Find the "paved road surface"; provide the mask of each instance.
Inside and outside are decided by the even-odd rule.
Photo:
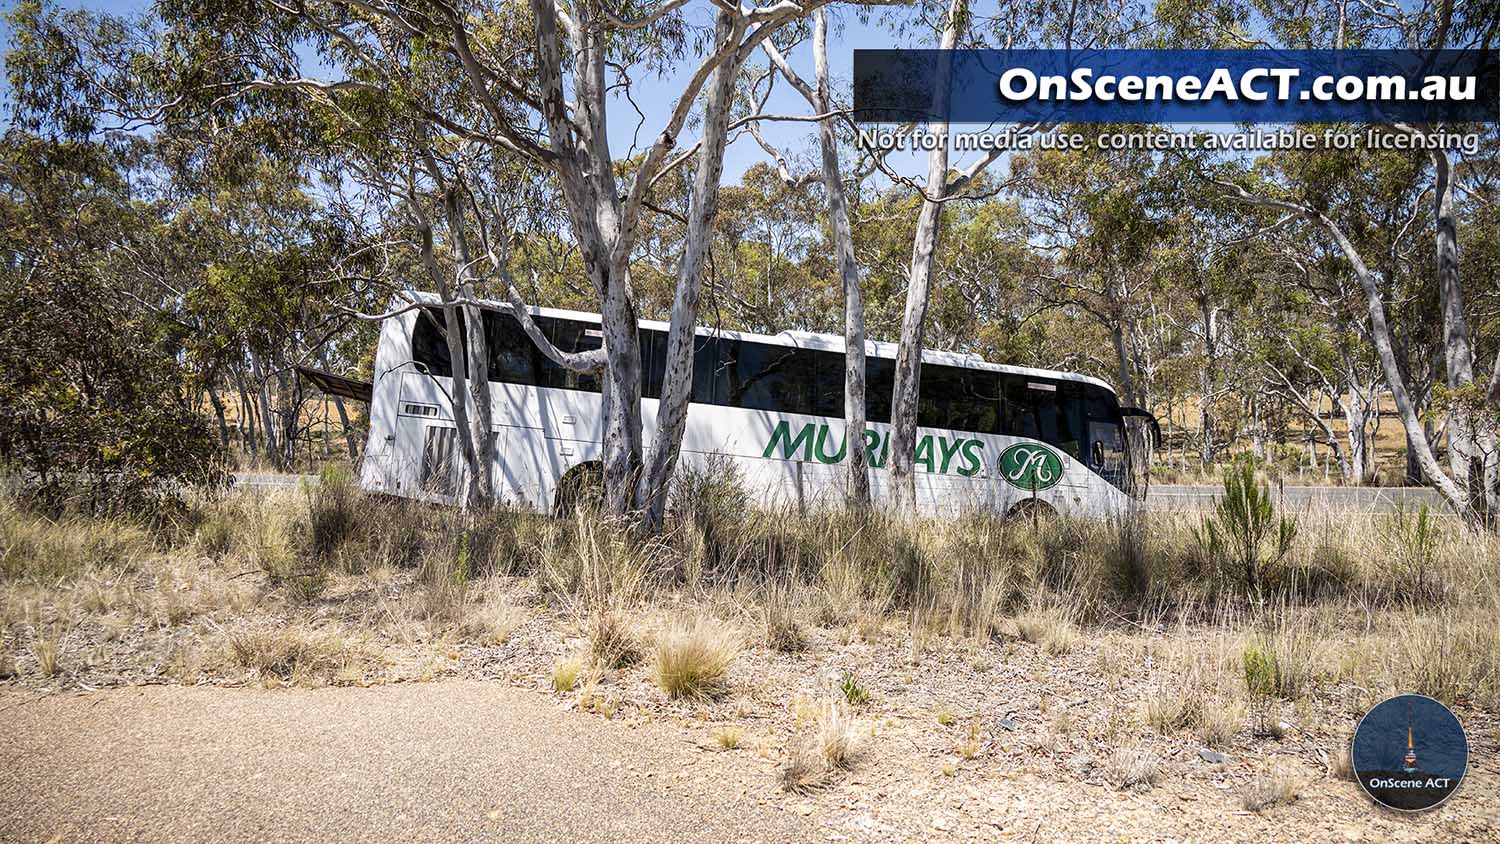
[[[162,841],[507,842],[671,842],[806,841],[821,837],[801,818],[773,805],[775,779],[750,752],[730,754],[695,749],[672,725],[634,725],[561,711],[556,701],[497,683],[452,681],[358,689],[282,690],[149,687],[37,698],[30,691],[0,691],[0,841]]]
[[[1311,507],[1368,512],[1391,512],[1401,507],[1414,509],[1424,502],[1436,510],[1445,506],[1437,492],[1429,488],[1370,488],[1348,487],[1287,486],[1278,493],[1287,508],[1297,512]],[[1148,504],[1156,510],[1199,510],[1211,508],[1223,487],[1210,485],[1152,485],[1148,495]],[[254,488],[295,488],[301,481],[316,482],[316,475],[273,474],[269,473],[241,473],[236,475],[236,485]]]

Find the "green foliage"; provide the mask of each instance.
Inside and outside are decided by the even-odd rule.
[[[848,704],[857,706],[868,702],[870,695],[869,691],[859,681],[856,675],[849,671],[844,671],[839,684],[840,691]]]
[[[1275,657],[1259,643],[1253,643],[1245,648],[1242,656],[1243,672],[1247,690],[1254,698],[1267,698],[1275,695],[1277,690]]]
[[[1401,506],[1382,526],[1381,537],[1390,555],[1393,587],[1400,593],[1392,597],[1401,600],[1419,602],[1431,602],[1441,597],[1442,587],[1437,571],[1438,558],[1444,540],[1427,503],[1423,502],[1413,511]]]
[[[1278,518],[1268,485],[1258,482],[1253,464],[1242,461],[1224,471],[1224,494],[1217,500],[1213,514],[1204,518],[1196,535],[1205,555],[1227,571],[1233,571],[1252,595],[1259,597],[1268,570],[1280,563],[1290,552],[1297,533],[1296,520],[1290,517]]]
[[[213,483],[222,473],[218,443],[195,408],[180,359],[165,338],[171,326],[159,310],[138,307],[128,293],[138,276],[116,244],[149,232],[152,222],[133,201],[119,169],[125,161],[119,150],[87,142],[47,141],[11,130],[0,158],[0,273],[7,298],[6,318],[0,324],[0,458],[38,501],[52,508],[72,507],[93,512],[132,510],[163,514],[164,505],[178,502],[182,483]]]

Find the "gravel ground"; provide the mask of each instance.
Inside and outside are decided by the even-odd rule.
[[[282,690],[152,687],[42,696],[9,688],[0,694],[0,841],[380,841],[633,842],[803,841],[815,837],[806,820],[777,806],[774,780],[751,754],[712,753],[690,744],[674,725],[612,721],[566,712],[552,699],[501,684],[458,680],[434,684],[406,684],[369,688]]]

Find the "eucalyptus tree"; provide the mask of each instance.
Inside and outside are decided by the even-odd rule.
[[[790,64],[772,40],[763,41],[761,46],[774,68],[807,102],[818,122],[819,170],[804,179],[822,184],[827,210],[827,219],[844,301],[845,364],[844,368],[845,448],[845,498],[851,508],[864,509],[870,506],[869,461],[866,433],[866,330],[862,287],[845,192],[846,184],[840,163],[827,51],[828,17],[826,9],[816,11],[812,41],[814,82],[810,85]],[[776,159],[785,180],[795,184],[787,170],[784,156],[756,132],[756,140]]]
[[[605,498],[612,512],[638,511],[646,529],[658,528],[681,441],[692,379],[692,341],[736,78],[743,63],[768,36],[826,4],[780,2],[762,7],[670,0],[639,9],[593,0],[563,6],[553,0],[410,3],[380,1],[250,5],[182,1],[158,4],[164,29],[154,73],[181,77],[174,94],[149,112],[172,119],[236,120],[291,100],[313,115],[323,146],[332,137],[367,184],[397,196],[428,280],[443,295],[451,344],[459,343],[457,313],[465,314],[467,359],[455,368],[455,417],[463,417],[463,454],[473,481],[470,503],[486,504],[491,456],[487,365],[476,294],[486,284],[504,293],[514,315],[552,361],[576,370],[602,373]],[[510,160],[548,172],[562,198],[581,268],[602,316],[603,348],[579,353],[555,348],[531,321],[510,268],[508,217],[483,184],[496,167]],[[654,186],[686,163],[693,171],[683,244],[676,263],[664,381],[654,440],[646,451],[641,426],[641,361],[631,277],[646,201]],[[625,162],[610,148],[609,108],[640,74],[670,75],[685,61],[677,96],[642,152]],[[680,142],[701,100],[698,142]]]
[[[1488,521],[1500,502],[1500,440],[1500,365],[1482,387],[1474,373],[1476,356],[1465,286],[1461,283],[1458,235],[1457,174],[1453,150],[1433,149],[1426,154],[1430,168],[1430,228],[1433,242],[1431,288],[1435,290],[1440,316],[1444,388],[1440,397],[1445,412],[1451,477],[1440,470],[1436,433],[1422,420],[1420,380],[1402,366],[1399,339],[1389,320],[1393,302],[1379,265],[1368,260],[1381,254],[1359,243],[1359,233],[1342,214],[1281,184],[1260,187],[1243,183],[1224,184],[1229,196],[1251,205],[1273,209],[1309,224],[1332,242],[1357,279],[1369,321],[1370,339],[1404,427],[1410,452],[1422,474],[1460,511],[1479,521]],[[1493,3],[1456,4],[1450,0],[1410,4],[1335,3],[1328,7],[1276,2],[1261,4],[1255,9],[1266,33],[1283,45],[1301,47],[1489,48],[1499,28]],[[1379,126],[1382,131],[1411,134],[1442,128],[1395,123]]]

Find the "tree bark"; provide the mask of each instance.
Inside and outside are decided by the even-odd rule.
[[[818,122],[822,172],[831,232],[838,261],[845,301],[845,379],[846,503],[851,509],[864,510],[871,504],[866,441],[866,334],[861,285],[839,163],[832,116]],[[816,97],[815,110],[823,115],[832,111],[827,52],[827,14],[825,8],[817,11],[814,34]]]
[[[1447,386],[1455,391],[1473,386],[1473,352],[1464,311],[1464,301],[1459,269],[1454,200],[1454,187],[1451,161],[1446,150],[1431,150],[1429,155],[1434,167],[1434,203],[1437,276],[1440,306],[1443,319],[1443,339]],[[1449,459],[1454,478],[1468,487],[1470,497],[1476,505],[1482,501],[1486,487],[1483,480],[1484,462],[1476,441],[1477,434],[1469,411],[1460,400],[1450,409],[1449,436]]]
[[[928,134],[940,139],[929,153],[923,202],[916,224],[902,327],[896,359],[891,409],[889,480],[891,504],[897,509],[910,509],[915,507],[915,454],[924,332],[930,296],[930,285],[940,233],[941,213],[948,186],[949,154],[949,124],[941,118],[948,108],[951,65],[941,60],[935,75],[932,113],[940,117],[928,124]],[[952,50],[966,16],[966,0],[951,0],[941,38],[940,49]]]
[[[706,257],[718,204],[718,186],[721,179],[731,103],[741,63],[737,57],[719,64],[705,104],[704,129],[693,186],[684,253],[679,265],[668,335],[664,376],[652,448],[637,496],[643,510],[643,525],[649,533],[661,529],[669,484],[678,460],[689,411],[693,378],[696,315],[702,284]],[[716,42],[737,41],[743,32],[739,17],[721,9],[716,18]]]

